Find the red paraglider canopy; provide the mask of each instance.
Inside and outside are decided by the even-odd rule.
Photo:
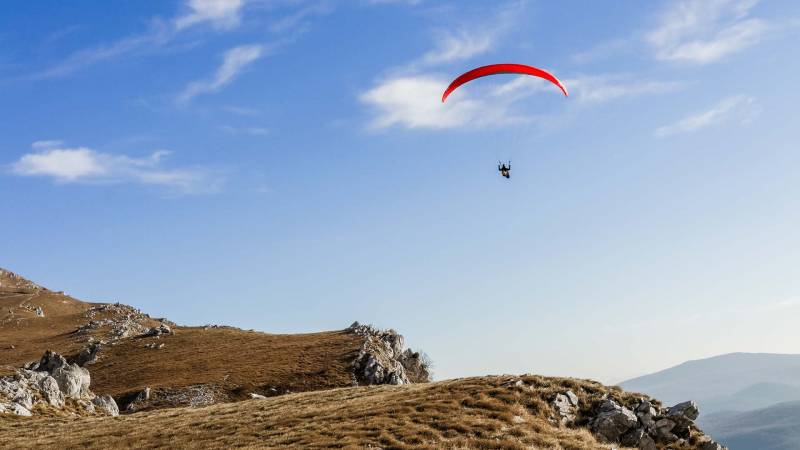
[[[498,74],[521,74],[539,77],[549,81],[561,89],[565,96],[568,96],[565,86],[553,75],[545,70],[530,66],[519,64],[494,64],[480,67],[469,71],[456,78],[448,87],[445,91],[442,97],[443,104],[448,96],[456,89],[460,86],[475,79],[486,76]]]

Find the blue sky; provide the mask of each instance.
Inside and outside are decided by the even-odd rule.
[[[587,377],[613,382],[691,359],[732,351],[799,352],[797,258],[800,253],[798,89],[800,5],[790,1],[721,0],[660,2],[431,1],[193,0],[173,2],[17,2],[0,13],[0,190],[4,195],[2,266],[86,300],[124,302],[184,324],[222,323],[279,333],[340,329],[355,320],[398,329],[434,359],[438,379],[477,374],[526,372]],[[514,61],[547,68],[571,90],[569,99],[534,77],[498,76],[469,83],[441,104],[439,98],[450,79],[474,66]],[[499,178],[495,166],[498,159],[513,159],[512,179]]]

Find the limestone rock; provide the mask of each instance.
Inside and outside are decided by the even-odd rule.
[[[99,409],[106,414],[110,416],[115,417],[119,415],[119,409],[117,404],[115,400],[109,395],[104,395],[102,396],[96,396],[92,401],[95,407]]]
[[[62,408],[65,402],[63,393],[61,391],[57,382],[53,377],[48,375],[39,384],[40,390],[49,404],[58,408]]]
[[[557,394],[553,400],[552,403],[558,414],[562,423],[567,424],[574,422],[576,415],[576,411],[578,404],[578,397],[570,390],[569,390],[562,394]]]
[[[66,397],[73,398],[80,398],[84,396],[89,392],[90,380],[90,375],[88,370],[73,363],[62,367],[58,367],[51,372],[52,377],[56,380],[61,391]]]
[[[594,419],[591,424],[591,428],[594,433],[602,437],[609,442],[618,442],[621,436],[637,425],[638,421],[637,417],[632,411],[625,407],[621,406],[611,399],[607,399],[600,405],[600,412]]]

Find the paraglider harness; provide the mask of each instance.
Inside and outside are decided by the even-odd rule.
[[[498,162],[498,169],[503,177],[510,179],[510,176],[511,164],[509,160],[508,164]]]

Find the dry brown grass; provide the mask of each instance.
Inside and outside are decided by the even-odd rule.
[[[208,384],[219,393],[218,398],[224,400],[245,398],[250,392],[260,392],[269,395],[271,387],[280,393],[344,387],[351,385],[350,366],[360,347],[363,338],[342,331],[289,335],[268,334],[231,328],[174,327],[175,333],[158,339],[133,337],[120,340],[114,345],[103,346],[98,362],[88,366],[92,377],[92,391],[103,394],[110,394],[119,400],[131,393],[149,387],[157,391],[176,389],[191,385]],[[47,348],[68,356],[77,353],[86,343],[89,335],[75,335],[74,330],[90,321],[84,314],[94,305],[51,291],[24,291],[18,290],[0,290],[0,375],[9,374],[29,361],[38,360]],[[34,311],[37,306],[44,307],[46,318],[37,317]],[[104,339],[105,330],[98,330],[91,335],[98,339]],[[146,348],[151,343],[165,344],[162,349]],[[99,313],[93,319],[104,319],[109,314]],[[150,321],[149,327],[159,323]]]
[[[273,388],[280,392],[290,391],[295,392],[349,386],[351,382],[349,367],[356,355],[362,339],[345,331],[289,335],[278,335],[224,328],[196,328],[178,327],[175,334],[157,340],[153,338],[133,338],[103,349],[100,361],[89,366],[92,377],[92,389],[96,392],[112,394],[116,397],[148,387],[155,388],[180,387],[198,384],[212,384],[236,397]],[[166,344],[161,350],[146,348],[145,345],[154,342]]]
[[[57,444],[66,448],[106,449],[111,448],[293,448],[478,449],[604,449],[612,447],[597,442],[586,429],[561,426],[550,420],[551,412],[548,400],[557,392],[572,388],[588,406],[609,389],[588,381],[524,376],[525,386],[517,386],[512,383],[521,377],[504,376],[472,378],[417,385],[344,388],[279,396],[267,399],[214,405],[200,408],[178,408],[138,413],[115,418],[91,418],[76,420],[53,418],[23,419],[0,418],[0,448],[48,448]],[[619,399],[624,402],[632,401],[634,397],[617,391]]]
[[[78,352],[84,343],[71,333],[80,325],[88,321],[82,315],[93,305],[75,299],[63,294],[45,290],[38,291],[14,290],[1,289],[0,297],[0,374],[7,373],[29,361],[38,360],[47,348],[67,354]],[[34,311],[36,307],[43,307],[47,315],[43,318],[37,317]]]

